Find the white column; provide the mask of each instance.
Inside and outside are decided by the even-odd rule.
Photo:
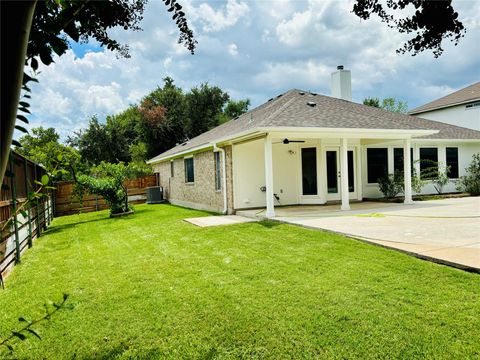
[[[413,204],[412,197],[411,174],[411,154],[410,150],[411,146],[411,139],[405,139],[404,142],[404,193],[405,197],[404,204]]]
[[[326,166],[326,155],[324,142],[323,140],[319,140],[320,145],[317,149],[317,179],[319,186],[319,200],[320,204],[325,204],[327,201],[327,189]]]
[[[266,197],[266,217],[271,218],[275,217],[274,205],[273,186],[273,172],[272,149],[272,144],[271,135],[266,135],[264,142],[265,169],[265,175]]]
[[[356,171],[357,177],[356,175],[357,181],[357,200],[362,201],[363,199],[363,192],[362,171],[362,165],[363,167],[362,160],[362,147],[363,146],[359,145],[356,148]]]
[[[349,202],[348,179],[348,144],[346,138],[341,138],[341,157],[340,161],[341,169],[341,174],[340,178],[341,186],[341,199],[342,201],[341,210],[350,210]]]

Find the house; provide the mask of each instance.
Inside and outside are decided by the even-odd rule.
[[[443,97],[411,110],[408,114],[431,120],[439,121],[480,131],[480,81]]]
[[[474,153],[480,152],[480,132],[474,130],[363,105],[351,102],[351,73],[340,66],[332,75],[332,97],[295,89],[290,90],[271,99],[254,109],[179,145],[148,161],[158,175],[166,197],[171,203],[189,207],[227,213],[246,208],[266,207],[266,217],[275,217],[275,206],[279,205],[341,203],[341,209],[348,210],[350,201],[381,197],[377,179],[396,170],[403,171],[405,180],[405,203],[412,203],[411,164],[420,172],[420,163],[411,161],[427,159],[450,165],[452,181],[444,191],[455,191],[454,179],[462,176]],[[423,194],[436,192],[431,184],[423,188]]]

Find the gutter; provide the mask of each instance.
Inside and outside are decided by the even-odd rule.
[[[228,211],[227,200],[226,177],[227,176],[226,171],[226,157],[225,150],[221,148],[217,147],[217,143],[213,143],[213,150],[221,153],[222,169],[222,175],[223,173],[222,180],[223,204],[223,209],[222,213],[226,215]]]

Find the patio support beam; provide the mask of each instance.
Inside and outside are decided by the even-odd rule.
[[[341,206],[341,210],[350,210],[349,201],[348,177],[348,143],[347,138],[341,138],[341,147],[340,151],[341,155],[340,164],[341,169],[340,171],[341,195],[341,199],[342,203]]]
[[[404,204],[413,204],[412,197],[412,191],[411,168],[411,154],[410,150],[411,146],[411,140],[412,139],[408,138],[404,140],[404,196],[405,194]]]
[[[264,146],[265,168],[265,176],[266,198],[266,217],[271,218],[275,217],[274,204],[273,181],[273,171],[272,148],[272,139],[269,133],[264,139]]]

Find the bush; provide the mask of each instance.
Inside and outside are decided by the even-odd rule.
[[[399,193],[403,192],[403,178],[399,172],[395,172],[395,174],[388,174],[388,175],[378,179],[379,189],[383,193],[384,197],[390,199],[396,197]]]
[[[457,184],[457,190],[467,192],[473,195],[480,195],[480,153],[478,153],[473,155],[473,159],[469,166],[466,170],[467,174],[461,177],[460,178]]]
[[[111,215],[127,212],[131,210],[131,208],[128,203],[127,189],[122,185],[127,177],[128,171],[123,163],[113,164],[103,162],[92,170],[94,176],[82,175],[78,176],[77,183],[84,189],[93,194],[99,195],[103,197],[109,206]]]

